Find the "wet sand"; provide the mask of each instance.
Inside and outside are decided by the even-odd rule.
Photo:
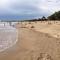
[[[46,33],[39,32],[25,28],[18,28],[18,42],[16,43],[17,44],[3,52],[0,53],[0,60],[39,60],[39,59],[43,60],[49,58],[51,60],[60,60],[60,54],[59,56],[60,52],[60,47],[59,49],[60,45],[60,40],[51,36],[48,35],[50,34],[44,34]]]

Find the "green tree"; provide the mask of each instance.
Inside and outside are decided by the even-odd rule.
[[[50,16],[48,16],[48,19],[53,20],[60,20],[60,11],[56,12]]]
[[[45,16],[44,15],[41,19],[43,20],[41,21],[46,20],[47,20]]]

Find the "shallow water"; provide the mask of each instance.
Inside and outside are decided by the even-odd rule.
[[[17,32],[16,28],[12,27],[13,26],[5,25],[7,26],[0,25],[0,52],[1,52],[14,45],[17,41]]]

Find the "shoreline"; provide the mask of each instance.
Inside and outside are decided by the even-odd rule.
[[[0,52],[3,52],[5,51],[11,47],[16,44],[17,41],[19,40],[17,39],[19,37],[17,35],[18,32],[17,32],[17,29],[12,27],[12,29],[10,29],[10,27],[9,28],[8,27],[0,28],[0,34],[1,36],[0,36]],[[13,34],[11,35],[11,34]],[[14,35],[14,36],[13,36]],[[4,38],[3,38],[4,37]],[[16,40],[15,39],[16,39]],[[14,40],[15,40],[15,41]]]
[[[38,32],[39,31],[32,30],[27,28],[22,28],[18,26],[17,30],[18,30],[18,40],[17,43],[14,46],[5,51],[6,51],[0,54],[0,60],[32,60],[33,59],[33,60],[38,60],[40,57],[41,54],[42,54],[42,56],[41,59],[43,59],[47,57],[48,58],[48,56],[50,56],[51,57],[50,60],[53,59],[53,60],[59,60],[60,58],[57,57],[60,57],[60,55],[59,55],[59,50],[60,50],[59,46],[60,47],[60,39],[59,38],[55,38],[51,36],[48,34],[47,33],[43,33],[43,32]],[[47,56],[47,55],[49,55]]]

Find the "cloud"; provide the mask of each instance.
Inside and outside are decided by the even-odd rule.
[[[25,17],[25,19],[29,18],[29,19],[43,16],[47,16],[55,12],[56,11],[60,10],[60,0],[0,0],[0,16],[1,20],[2,18],[6,19],[4,18],[9,19],[7,18],[11,19],[9,18],[13,19],[17,19],[15,18],[20,19],[24,19]]]

